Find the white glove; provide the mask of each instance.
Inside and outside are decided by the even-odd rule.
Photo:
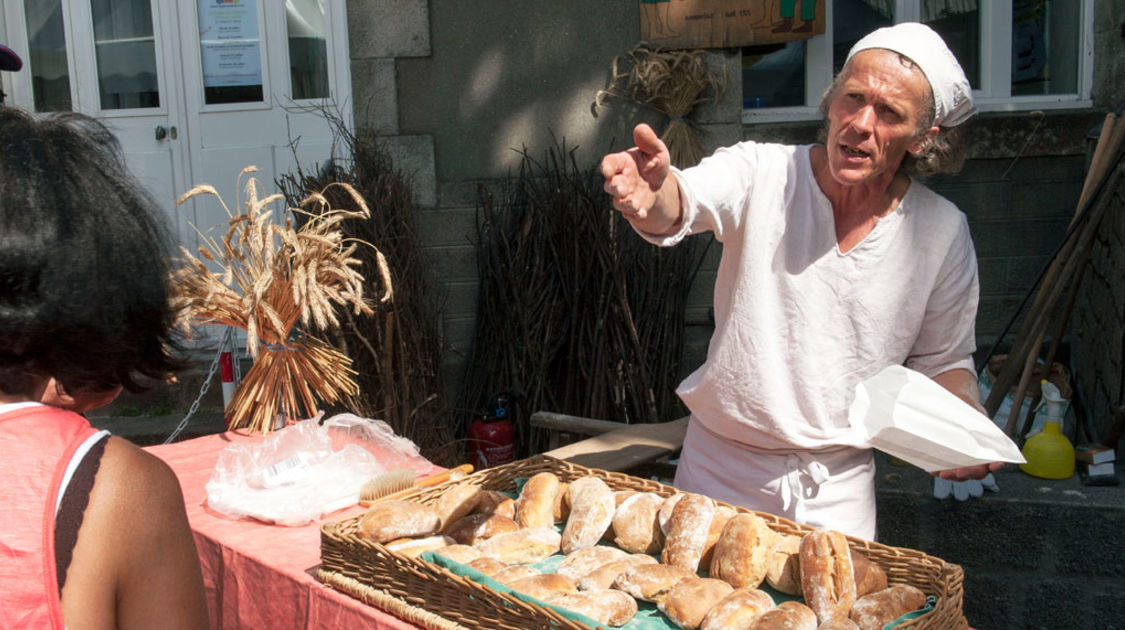
[[[981,497],[986,489],[992,491],[1000,491],[992,473],[988,473],[982,480],[972,480],[957,482],[935,477],[934,482],[933,495],[936,499],[943,500],[947,498],[952,494],[957,501],[964,501],[971,497]]]

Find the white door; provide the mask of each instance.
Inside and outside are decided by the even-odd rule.
[[[192,225],[205,231],[227,219],[219,204],[202,197],[177,209],[173,200],[196,183],[215,185],[230,206],[236,202],[236,176],[244,166],[257,165],[259,181],[272,193],[276,176],[293,170],[297,159],[307,172],[329,157],[334,136],[322,112],[330,110],[351,126],[349,71],[345,3],[311,0],[1,0],[0,32],[25,61],[24,70],[4,76],[10,104],[37,111],[79,111],[102,119],[119,137],[129,166],[168,213],[182,245],[194,250],[196,239]]]

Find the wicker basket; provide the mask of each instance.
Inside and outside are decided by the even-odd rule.
[[[533,627],[591,630],[586,625],[564,618],[551,609],[518,599],[421,560],[404,556],[357,534],[359,516],[323,525],[321,532],[321,576],[327,584],[355,596],[362,595],[346,585],[356,583],[377,589],[411,607],[423,610],[453,624],[484,630],[523,630]],[[962,569],[958,566],[914,550],[892,547],[849,537],[849,544],[886,570],[889,583],[908,583],[936,598],[936,604],[930,612],[902,624],[901,628],[936,630],[962,629],[968,627],[962,613]],[[513,492],[516,487],[515,480],[546,471],[554,472],[562,482],[590,475],[599,477],[615,490],[651,491],[666,497],[678,491],[668,485],[623,474],[588,468],[541,455],[506,465],[474,473],[463,480],[416,491],[404,498],[429,504],[458,483],[474,483],[485,489]],[[754,512],[764,519],[771,528],[781,533],[799,536],[809,532],[810,528],[771,514]],[[423,618],[410,620],[432,628],[442,627],[440,623],[427,623]],[[744,508],[730,506],[741,512],[750,512]]]

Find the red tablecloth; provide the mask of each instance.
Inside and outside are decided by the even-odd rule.
[[[152,446],[145,449],[162,459],[175,471],[183,489],[187,512],[201,561],[213,628],[348,628],[407,629],[415,626],[322,584],[315,579],[315,570],[320,563],[320,522],[300,527],[273,526],[251,520],[232,520],[207,509],[205,487],[222,449],[233,442],[263,440],[229,431],[169,445]],[[350,517],[361,510],[358,506],[326,516],[324,522]]]

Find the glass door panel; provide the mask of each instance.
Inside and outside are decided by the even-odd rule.
[[[197,0],[200,51],[205,104],[215,104],[257,102],[263,102],[263,70],[257,0],[241,0],[237,2],[217,2],[213,0]]]
[[[981,16],[978,2],[952,2],[948,0],[923,0],[921,4],[922,21],[942,36],[962,67],[973,89],[981,89]]]
[[[161,106],[152,12],[150,0],[91,0],[91,15],[93,26],[100,106],[104,110],[154,108]]]
[[[60,0],[25,0],[24,7],[29,46],[27,61],[31,75],[35,111],[72,111],[71,85],[62,5]]]
[[[323,0],[285,0],[286,24],[290,64],[291,98],[295,100],[328,98],[329,94],[328,69],[328,58],[326,36],[325,9]]]

